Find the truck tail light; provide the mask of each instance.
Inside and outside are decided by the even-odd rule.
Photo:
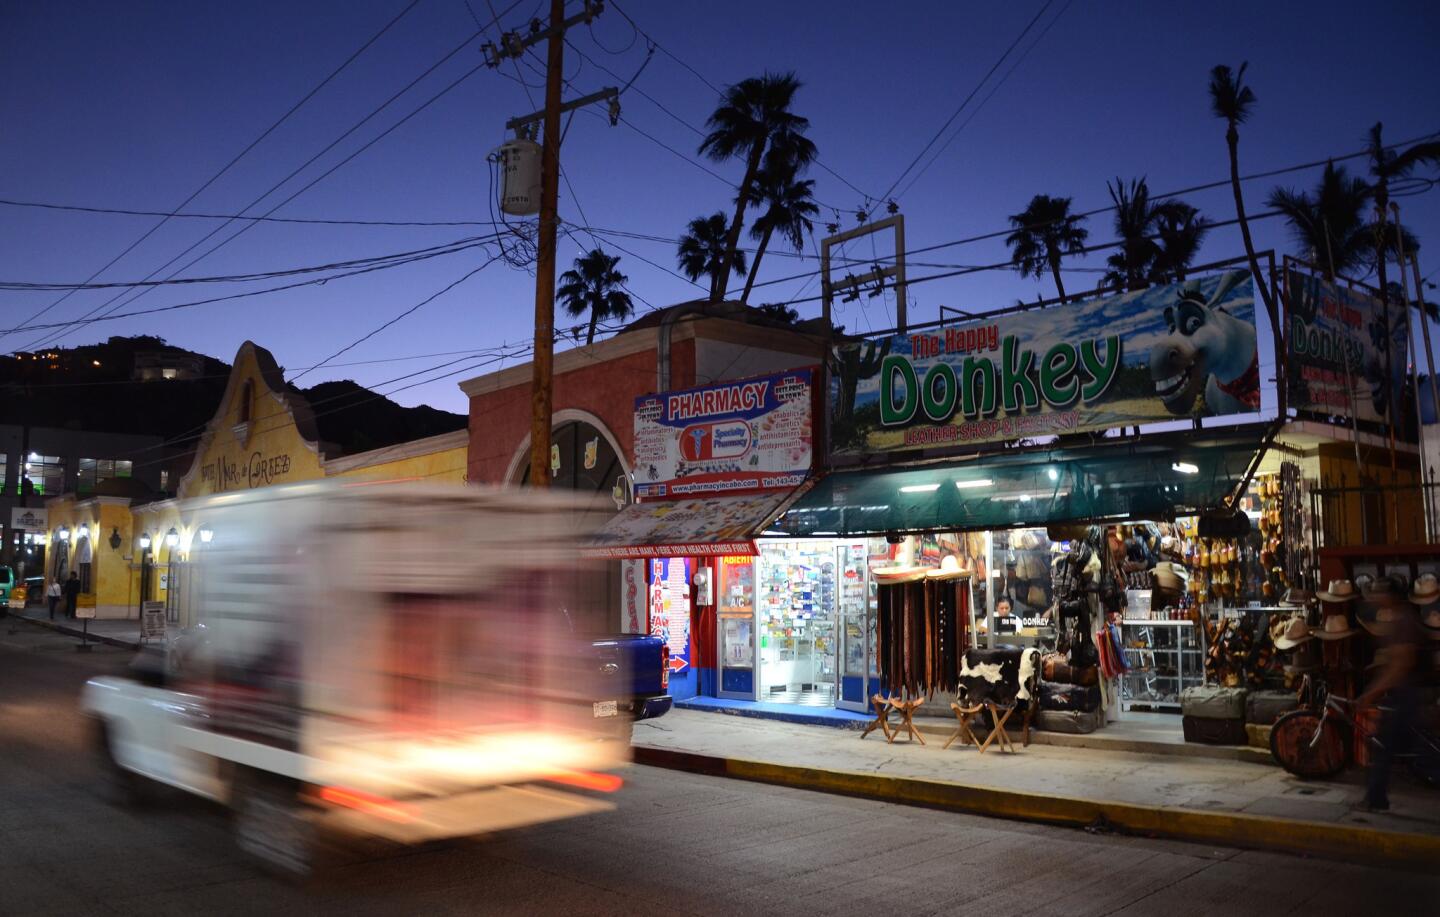
[[[358,790],[335,786],[322,786],[316,794],[320,800],[338,806],[351,809],[386,820],[401,823],[414,821],[414,815],[403,805],[394,801]]]
[[[668,690],[670,675],[670,656],[668,644],[662,644],[661,651],[661,685],[663,690]]]

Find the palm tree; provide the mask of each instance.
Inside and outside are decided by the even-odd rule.
[[[718,278],[726,277],[732,271],[743,275],[745,271],[745,257],[743,252],[737,250],[732,257],[727,259],[727,227],[724,213],[719,211],[707,217],[698,217],[690,221],[678,244],[677,259],[680,268],[691,281],[698,281],[701,276],[709,277],[712,289],[725,283]]]
[[[1152,218],[1157,249],[1150,268],[1151,283],[1183,282],[1190,266],[1196,258],[1210,225],[1195,207],[1181,200],[1167,200],[1155,206]]]
[[[1272,331],[1276,355],[1276,365],[1281,365],[1279,315],[1272,293],[1261,274],[1245,211],[1240,182],[1238,160],[1238,125],[1248,119],[1257,98],[1251,89],[1244,84],[1243,77],[1248,65],[1246,61],[1235,72],[1227,65],[1217,65],[1211,71],[1209,90],[1213,115],[1227,123],[1226,139],[1228,151],[1231,186],[1243,242],[1251,274],[1262,299]],[[1280,406],[1283,414],[1283,400]]]
[[[1117,177],[1113,184],[1106,182],[1114,207],[1114,231],[1120,242],[1119,248],[1106,259],[1110,270],[1102,281],[1103,286],[1132,291],[1143,289],[1148,285],[1152,267],[1160,250],[1152,236],[1155,219],[1155,209],[1150,200],[1147,181],[1143,178],[1131,180],[1128,186]]]
[[[622,288],[629,278],[616,269],[620,256],[609,256],[601,249],[597,248],[574,260],[574,268],[564,272],[560,277],[556,293],[569,316],[577,318],[589,312],[589,322],[585,342],[588,347],[592,343],[598,322],[602,319],[625,319],[635,311],[630,295]]]
[[[754,196],[754,182],[764,162],[778,170],[787,169],[797,175],[815,159],[815,144],[803,135],[809,125],[809,120],[789,111],[794,95],[802,85],[793,73],[775,74],[766,72],[762,77],[747,79],[727,87],[718,106],[706,122],[709,132],[699,145],[699,152],[718,162],[743,156],[745,169],[736,198],[736,209],[725,238],[725,250],[735,262],[745,209]],[[714,284],[711,293],[712,302],[723,298],[729,278],[729,271],[716,271],[710,275]]]
[[[1394,245],[1393,232],[1386,230],[1390,200],[1389,185],[1391,180],[1406,178],[1418,166],[1425,164],[1440,166],[1440,141],[1431,141],[1414,145],[1402,152],[1385,148],[1382,137],[1382,122],[1377,122],[1366,135],[1370,171],[1375,180],[1373,188],[1374,201],[1378,216],[1373,225],[1372,243],[1375,251],[1375,266],[1378,273],[1378,285],[1382,291],[1388,289],[1386,264],[1387,258],[1386,250]]]
[[[1333,282],[1337,275],[1367,265],[1374,252],[1374,237],[1366,225],[1365,208],[1374,191],[1362,178],[1349,176],[1344,167],[1328,162],[1313,194],[1288,188],[1275,188],[1267,200],[1267,206],[1282,213],[1302,254],[1320,267],[1325,277]]]
[[[818,216],[819,210],[812,197],[814,180],[799,180],[792,170],[767,166],[756,178],[756,194],[758,203],[766,208],[764,213],[752,222],[750,235],[760,243],[754,255],[740,302],[747,303],[762,259],[773,235],[777,232],[796,252],[803,251],[805,235],[813,230],[812,218]]]
[[[1082,253],[1089,233],[1081,224],[1085,218],[1070,213],[1072,198],[1036,194],[1023,212],[1008,217],[1015,230],[1004,240],[1012,252],[1012,260],[1021,276],[1034,276],[1038,281],[1048,269],[1053,279],[1059,299],[1064,302],[1067,297],[1060,270],[1063,255]]]

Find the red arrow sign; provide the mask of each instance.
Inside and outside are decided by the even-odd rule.
[[[679,672],[688,667],[688,661],[684,659],[671,656],[669,659],[669,666],[672,672]]]

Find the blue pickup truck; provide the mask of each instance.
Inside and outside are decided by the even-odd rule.
[[[631,721],[659,717],[671,709],[672,699],[668,692],[669,676],[669,649],[658,636],[621,635],[593,641],[596,659],[603,677],[609,682],[613,680],[613,693],[620,711],[627,712]]]

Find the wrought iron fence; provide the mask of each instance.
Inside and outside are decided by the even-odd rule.
[[[1326,484],[1310,490],[1310,498],[1312,551],[1321,547],[1346,547],[1381,544],[1431,544],[1437,542],[1437,530],[1440,526],[1440,484],[1431,470],[1428,481],[1417,480],[1409,483],[1348,482],[1342,473],[1338,484]]]

